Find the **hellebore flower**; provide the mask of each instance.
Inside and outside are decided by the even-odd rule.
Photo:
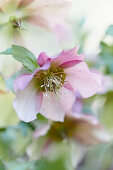
[[[98,121],[95,117],[87,115],[81,114],[76,114],[70,111],[66,115],[64,121],[65,122],[54,122],[50,124],[49,123],[44,125],[36,130],[34,134],[34,138],[38,138],[41,136],[42,136],[46,135],[50,142],[60,142],[64,140],[70,140],[81,143],[81,144],[86,145],[93,145],[98,144],[104,142],[108,142],[110,138],[106,130]]]
[[[40,68],[36,69],[33,74],[25,74],[18,77],[17,78],[14,83],[14,89],[16,94],[16,98],[14,101],[13,105],[20,119],[27,122],[31,121],[37,118],[36,116],[38,112],[39,113],[40,113],[47,118],[56,121],[63,121],[64,119],[65,113],[69,110],[70,110],[75,100],[75,91],[78,91],[81,95],[81,96],[86,98],[91,96],[100,91],[101,89],[101,80],[100,75],[90,72],[90,71],[87,65],[83,60],[83,55],[78,55],[77,52],[78,48],[76,47],[70,50],[66,50],[62,52],[58,55],[56,57],[50,58],[43,52],[40,54],[37,60],[38,64],[39,64]]]
[[[46,28],[52,28],[52,29],[59,24],[61,24],[63,23],[69,6],[69,2],[66,1],[68,0],[59,0],[55,1],[49,0],[4,0],[0,0],[0,14],[1,18],[0,25],[3,26],[9,24],[7,25],[13,26],[11,27],[15,29],[17,28],[22,29],[21,22],[23,21],[27,22],[32,23],[41,27]]]

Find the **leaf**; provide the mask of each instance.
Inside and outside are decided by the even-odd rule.
[[[21,46],[12,45],[12,47],[2,52],[0,52],[0,54],[11,55],[18,61],[22,63],[25,68],[31,72],[34,72],[35,69],[38,68],[38,64],[36,59],[33,53],[31,52],[27,49]]]
[[[5,170],[5,168],[4,164],[0,158],[0,170]]]
[[[108,93],[102,96],[103,97],[105,98],[105,102],[102,108],[101,112],[102,113],[98,115],[100,115],[100,119],[103,125],[104,124],[108,129],[109,127],[109,131],[111,129],[112,131],[113,127],[113,92],[108,92]]]
[[[41,159],[43,160],[38,161],[36,165],[37,165],[36,168],[36,170],[59,170],[57,169],[62,170],[67,170],[66,166],[63,159],[58,159],[54,161],[49,161],[45,160]]]
[[[68,170],[66,167],[65,163],[64,163],[63,159],[58,159],[54,161],[49,161],[45,159],[41,159],[41,160],[29,162],[25,162],[19,161],[21,162],[17,161],[19,162],[15,161],[12,161],[8,163],[6,163],[7,170],[21,170],[19,169],[24,170]]]
[[[99,55],[100,55],[100,61],[101,59],[100,65],[102,65],[106,68],[106,72],[109,73],[113,73],[113,45],[108,45],[107,43],[103,42],[101,42],[100,45],[101,51]]]
[[[10,127],[5,130],[0,132],[0,155],[2,160],[6,161],[10,161],[24,155],[25,157],[25,153],[26,149],[30,143],[32,139],[32,135],[31,132],[32,132],[31,130],[27,125],[20,123],[18,126]]]

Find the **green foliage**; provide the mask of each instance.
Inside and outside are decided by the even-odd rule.
[[[107,74],[112,73],[113,73],[113,45],[108,45],[107,43],[103,42],[101,42],[100,45],[101,50],[100,54],[100,58],[101,60],[100,65],[103,65],[105,67],[106,71]]]
[[[105,98],[105,102],[103,106],[101,111],[100,118],[101,122],[108,128],[112,129],[113,127],[113,92],[108,92],[108,93],[102,96],[103,97]]]
[[[0,53],[0,54],[11,55],[18,61],[22,63],[25,68],[31,72],[33,72],[37,67],[38,69],[38,64],[36,59],[33,53],[31,52],[27,49],[21,46],[12,45],[12,47],[8,49],[7,50]]]
[[[18,161],[14,161],[7,163],[6,164],[7,170],[67,170],[67,168],[66,168],[63,160],[62,159],[58,159],[54,161],[49,161],[45,159],[41,159],[41,160],[29,162]]]
[[[111,143],[107,143],[109,144],[105,144],[97,146],[93,148],[89,148],[88,152],[87,153],[83,163],[79,166],[80,167],[76,169],[78,170],[109,170],[107,169],[111,170],[110,169],[112,170],[113,166],[112,168],[113,162],[112,160],[113,156],[113,144]]]
[[[31,137],[31,131],[29,127],[24,124],[23,126],[23,124],[19,124],[18,126],[8,128],[3,131],[0,132],[0,155],[2,159],[2,160],[6,161],[10,161],[17,158],[21,156],[25,153],[25,151],[29,144],[32,138]]]
[[[5,166],[2,160],[0,158],[0,170],[5,170]]]
[[[36,170],[67,170],[66,166],[63,159],[58,159],[54,161],[49,161],[45,160],[41,159],[43,160],[37,162],[36,165]]]

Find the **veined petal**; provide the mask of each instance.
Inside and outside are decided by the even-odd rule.
[[[45,117],[52,120],[57,121],[64,121],[65,111],[62,105],[61,104],[59,99],[57,99],[57,96],[56,98],[55,93],[51,92],[47,95],[45,95],[47,94],[43,95],[42,105],[40,111],[41,114]]]
[[[66,50],[60,53],[58,57],[52,59],[51,62],[59,63],[58,64],[59,66],[63,68],[65,68],[72,67],[72,66],[77,64],[82,61],[83,61],[84,58],[83,55],[80,55],[76,52],[78,52],[78,47],[76,47],[70,50]]]
[[[61,103],[66,112],[72,108],[74,102],[76,97],[74,91],[67,89],[69,88],[64,88],[64,87],[60,89],[60,96],[61,94],[60,101]]]
[[[34,86],[32,82],[23,90],[18,90],[16,96],[16,97],[13,103],[14,108],[20,119],[26,122],[28,122],[32,121],[37,118],[36,116],[40,109],[42,101],[43,93],[38,91]]]
[[[19,90],[24,90],[24,89],[29,83],[32,79],[34,75],[32,74],[22,74],[24,75],[19,75],[21,76],[17,77],[14,83],[14,91],[17,92]]]
[[[67,81],[73,86],[74,90],[79,92],[82,96],[82,97],[86,98],[91,96],[95,94],[100,91],[101,91],[102,87],[101,86],[101,76],[98,74],[91,72],[88,67],[86,63],[82,62],[73,67],[66,69],[65,68],[66,77],[66,81]]]
[[[58,95],[52,92],[49,93],[48,96],[44,95],[43,98],[42,104],[41,108],[40,113],[47,118],[55,121],[63,121],[64,119],[65,113],[70,109],[71,109],[72,106],[75,100],[75,96],[73,91],[70,90],[63,87],[59,90],[59,96],[56,96]]]

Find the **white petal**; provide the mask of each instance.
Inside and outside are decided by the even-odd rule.
[[[35,89],[32,83],[31,83],[23,90],[19,90],[17,93],[17,95],[13,103],[13,105],[19,118],[24,121],[27,122],[32,121],[37,118],[36,116],[40,109],[42,101],[42,93],[37,91],[36,87]]]
[[[74,91],[72,91],[63,87],[60,89],[60,96],[61,94],[60,101],[61,103],[66,112],[71,109],[74,103],[76,97]]]
[[[58,98],[54,95],[56,94],[51,92],[47,95],[44,94],[43,97],[43,99],[41,108],[40,113],[47,118],[55,121],[63,121],[64,119],[65,114],[65,110],[61,104],[59,99],[56,99]]]

